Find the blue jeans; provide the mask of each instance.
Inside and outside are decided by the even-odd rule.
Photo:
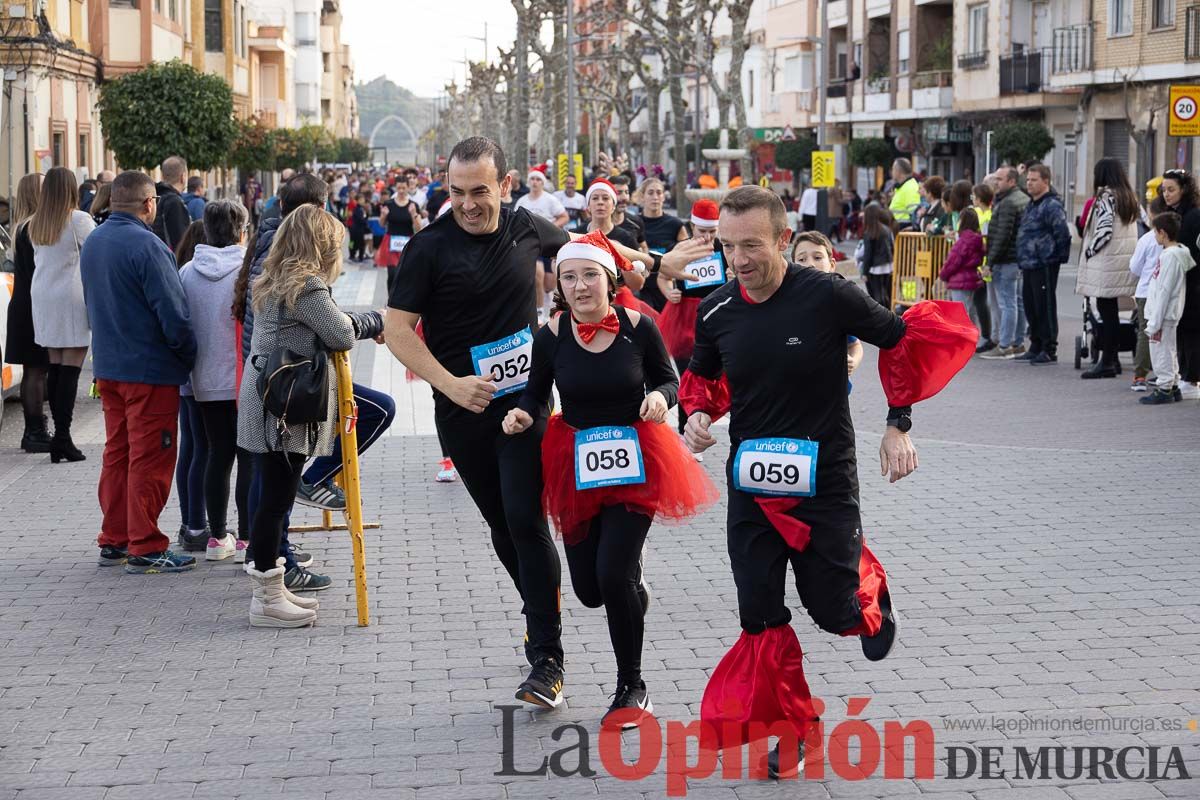
[[[1013,347],[1023,342],[1024,336],[1023,311],[1020,293],[1020,270],[1016,263],[994,264],[991,268],[1000,315],[999,338],[998,345],[1002,347]]]
[[[988,334],[984,332],[973,302],[974,294],[973,290],[950,289],[951,300],[962,304],[967,312],[968,316],[971,321],[980,331],[977,341],[977,347],[982,344],[988,338]]]
[[[208,455],[208,442],[198,406],[192,395],[181,395],[179,413],[178,454],[176,466],[176,482],[180,505],[182,521],[191,530],[197,531],[205,529],[206,524],[204,477]]]
[[[356,429],[358,434],[358,452],[360,456],[389,428],[395,418],[395,404],[391,396],[354,383],[353,390],[359,413]],[[306,483],[310,484],[332,480],[342,469],[340,436],[335,438],[333,452],[328,456],[317,457],[305,472],[302,479]],[[250,484],[248,518],[253,519],[261,498],[262,486],[260,474],[256,469]],[[286,566],[289,570],[297,565],[288,550],[288,528],[290,524],[290,509],[284,518],[280,553],[286,560]]]

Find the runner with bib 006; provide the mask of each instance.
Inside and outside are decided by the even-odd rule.
[[[679,387],[659,332],[649,317],[613,304],[620,269],[630,267],[598,230],[558,251],[556,308],[562,312],[534,336],[532,372],[518,405],[504,419],[503,432],[518,436],[532,425],[556,383],[564,410],[550,418],[542,446],[543,506],[563,538],[574,589],[584,606],[605,608],[617,669],[614,699],[603,724],[630,727],[653,708],[641,675],[641,653],[649,592],[642,573],[641,556],[648,530],[654,520],[682,521],[717,499],[715,487],[664,421]]]

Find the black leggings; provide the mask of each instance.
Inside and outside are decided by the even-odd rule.
[[[1117,298],[1095,298],[1096,308],[1101,320],[1101,329],[1099,333],[1099,346],[1101,357],[1100,362],[1104,365],[1116,367],[1119,363],[1118,351],[1119,347],[1120,318]]]
[[[879,303],[890,310],[892,309],[892,274],[877,275],[868,273],[866,280],[868,294]]]
[[[32,424],[38,429],[41,429],[44,410],[43,406],[47,395],[47,384],[48,370],[46,366],[36,366],[24,365],[23,370],[20,391],[22,405],[27,428]]]
[[[678,419],[678,432],[682,435],[684,432],[688,416],[681,402],[677,405]],[[676,366],[680,380],[690,364],[690,357],[685,358],[675,358],[674,362]]]
[[[974,290],[972,297],[972,301],[983,338],[989,341],[991,340],[991,316],[987,298],[987,289],[986,285]]]
[[[261,476],[261,493],[250,533],[249,555],[258,571],[265,572],[275,567],[279,553],[285,519],[294,501],[306,460],[305,455],[289,453],[254,454],[256,468]]]
[[[365,233],[351,233],[350,238],[350,258],[358,260],[365,258],[366,246]]]
[[[227,531],[230,476],[237,456],[237,410],[235,400],[197,402],[208,444],[208,455],[204,475],[204,495],[206,515],[214,538],[222,538]]]
[[[547,420],[541,415],[530,429],[513,437],[504,434],[500,427],[504,415],[514,402],[493,402],[487,413],[475,415],[465,411],[436,415],[436,423],[445,452],[453,461],[467,491],[490,528],[493,547],[523,600],[531,651],[539,656],[552,656],[562,663],[560,600],[561,566],[541,505],[541,443]]]
[[[564,547],[575,594],[586,607],[593,608],[604,606],[612,645],[617,664],[617,684],[635,684],[641,680],[641,661],[644,633],[644,605],[640,591],[642,550],[652,519],[647,515],[629,510],[623,505],[606,506],[591,521],[587,538],[575,545]]]

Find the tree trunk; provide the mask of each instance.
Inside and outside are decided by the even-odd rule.
[[[672,121],[673,152],[674,150],[673,184],[677,213],[681,218],[690,214],[691,203],[686,196],[688,162],[686,153],[684,124],[686,118],[682,82],[678,80],[671,80],[669,86]],[[676,64],[672,58],[670,73],[680,74],[682,65]]]
[[[647,82],[643,80],[647,98],[648,128],[648,153],[646,157],[649,164],[662,163],[660,121],[660,108],[662,85],[659,81]]]
[[[508,103],[515,106],[510,133],[513,148],[509,158],[514,168],[524,173],[529,167],[529,61],[531,30],[530,10],[526,5],[525,0],[513,0],[513,5],[517,13],[516,39],[514,45],[516,87],[508,87]]]
[[[566,100],[567,82],[565,72],[567,39],[565,13],[565,2],[555,9],[554,18],[554,38],[550,54],[550,61],[544,67],[552,79],[553,97],[552,158],[560,152],[566,152],[568,136],[566,122]]]
[[[738,145],[747,151],[741,160],[741,174],[743,182],[747,184],[753,180],[753,159],[749,149],[752,137],[747,125],[746,104],[741,75],[748,43],[746,28],[752,0],[737,0],[727,6],[731,22],[730,51],[731,56],[729,79],[727,90],[728,96],[733,105],[735,124],[738,131]]]

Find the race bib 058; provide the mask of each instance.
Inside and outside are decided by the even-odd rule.
[[[685,271],[697,275],[698,281],[684,281],[684,289],[696,289],[722,285],[725,281],[725,267],[722,255],[717,252],[709,256],[692,262],[685,267]]]
[[[506,338],[470,348],[475,374],[491,381],[496,387],[494,398],[521,391],[526,385],[531,366],[532,356],[533,336],[529,326]]]
[[[639,439],[634,427],[603,426],[577,431],[575,435],[575,464],[577,489],[582,490],[606,486],[645,483],[645,475]]]
[[[400,253],[404,248],[411,237],[398,235],[389,237],[389,251],[392,253]]]
[[[809,497],[814,496],[819,443],[810,440],[786,438],[762,438],[743,441],[738,448],[733,465],[734,488],[752,494]]]

